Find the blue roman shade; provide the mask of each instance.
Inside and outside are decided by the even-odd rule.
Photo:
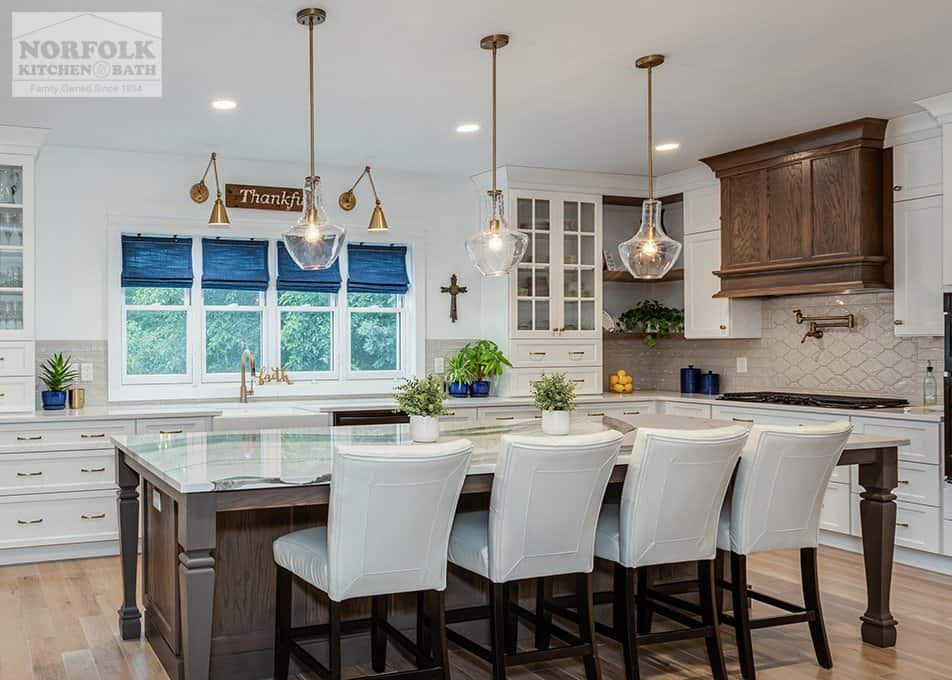
[[[277,266],[278,270],[277,283],[277,290],[282,291],[339,293],[341,285],[341,277],[339,265],[339,260],[335,260],[332,266],[326,269],[318,270],[303,270],[292,259],[283,242],[278,241],[277,246]]]
[[[269,279],[268,254],[268,242],[256,240],[230,240],[204,238],[202,242],[202,260],[203,264],[202,289],[266,291],[268,287]]]
[[[134,235],[123,235],[121,239],[122,245],[122,262],[121,283],[122,287],[190,288],[193,282],[192,251],[192,240],[188,238],[166,237],[150,237]]]
[[[406,294],[409,287],[409,281],[406,264],[407,247],[394,245],[348,244],[348,277],[347,288],[348,292],[396,294]]]

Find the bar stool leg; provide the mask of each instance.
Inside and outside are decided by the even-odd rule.
[[[592,649],[590,654],[583,657],[586,676],[586,680],[600,680],[601,676],[594,621],[592,573],[582,573],[577,576],[577,605],[579,617],[579,637],[582,642],[591,645]]]
[[[387,636],[382,624],[387,621],[388,613],[388,596],[379,595],[372,598],[372,622],[371,631],[372,665],[373,670],[377,673],[384,673],[386,666]]]
[[[701,560],[697,562],[699,594],[703,624],[707,629],[705,639],[710,666],[714,680],[726,680],[727,676],[726,666],[721,642],[717,609],[714,576],[714,565],[712,561]]]
[[[818,575],[817,548],[805,548],[800,550],[801,577],[805,608],[814,614],[814,620],[809,622],[809,627],[818,663],[823,668],[832,668],[833,663],[821,608]]]
[[[416,643],[422,652],[431,653],[432,651],[429,627],[425,625],[426,612],[425,595],[423,592],[417,592],[417,599]],[[426,658],[421,654],[417,656],[416,663],[418,668],[424,667],[426,663]]]
[[[546,608],[545,603],[552,598],[552,581],[548,578],[538,578],[536,584],[537,589],[536,598],[536,614],[535,645],[538,650],[545,650],[549,649],[551,641],[551,631],[552,615],[550,611]]]
[[[492,680],[505,680],[506,676],[505,657],[505,647],[506,643],[505,632],[506,604],[504,597],[504,589],[502,584],[490,583],[490,628],[492,663]]]
[[[755,680],[755,670],[751,636],[750,617],[746,560],[745,556],[731,552],[732,596],[732,605],[739,659],[742,675],[747,680]]]
[[[615,568],[613,619],[616,637],[623,648],[625,680],[640,680],[640,673],[636,637],[635,570],[628,568],[616,563]]]
[[[514,655],[517,650],[518,621],[514,609],[512,608],[513,600],[513,592],[518,592],[518,584],[506,583],[503,586],[503,597],[505,604],[505,624],[506,654]]]
[[[717,549],[714,563],[715,595],[716,612],[719,622],[724,610],[724,583],[726,554],[724,550]]]
[[[341,642],[341,605],[340,603],[329,600],[329,676],[330,680],[340,680],[342,675]]]
[[[637,570],[637,595],[638,599],[637,614],[637,634],[644,635],[650,634],[652,628],[653,614],[647,597],[648,581],[646,568],[641,568]]]
[[[287,680],[289,675],[290,649],[288,642],[289,631],[291,623],[292,573],[277,565],[276,570],[276,623],[275,630],[274,675],[275,680]]]
[[[428,617],[430,623],[434,663],[441,668],[443,680],[449,680],[450,676],[448,648],[446,633],[445,602],[445,591],[433,591],[428,595],[431,605]]]

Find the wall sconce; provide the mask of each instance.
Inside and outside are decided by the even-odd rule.
[[[354,190],[363,178],[365,176],[369,179],[376,204],[373,210],[372,215],[368,229],[370,231],[388,231],[388,226],[381,205],[380,201],[371,172],[371,166],[366,166],[350,189],[340,194],[339,199],[339,206],[346,211],[351,211],[356,207],[357,201]]]
[[[222,227],[226,227],[230,225],[230,221],[227,215],[221,194],[217,166],[217,154],[212,152],[209,160],[201,179],[197,183],[193,184],[190,190],[190,197],[197,203],[203,203],[209,198],[209,190],[205,183],[206,178],[210,168],[214,168],[214,172],[217,196],[208,222],[209,226]]]

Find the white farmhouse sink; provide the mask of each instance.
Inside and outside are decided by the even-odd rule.
[[[291,404],[259,403],[242,404],[238,403],[215,404],[215,408],[222,410],[222,415],[214,418],[214,431],[248,431],[264,429],[309,427],[325,426],[329,424],[329,415],[319,413],[318,407],[304,407]]]

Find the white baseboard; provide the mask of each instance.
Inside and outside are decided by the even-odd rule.
[[[910,549],[900,546],[896,546],[894,554],[894,562],[947,575],[952,575],[952,557]],[[856,553],[862,553],[862,538],[854,536],[825,531],[820,531],[820,544],[841,549]]]
[[[111,556],[119,556],[119,545],[118,540],[104,541],[29,547],[23,548],[13,548],[0,550],[0,566],[30,563],[92,558]],[[141,538],[138,549],[141,553]]]

